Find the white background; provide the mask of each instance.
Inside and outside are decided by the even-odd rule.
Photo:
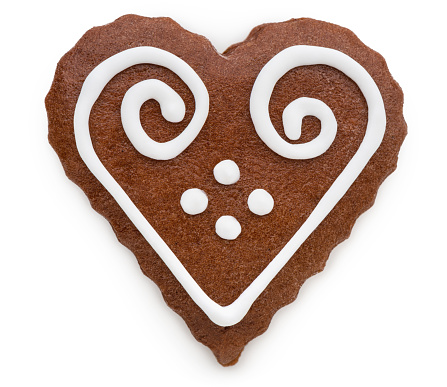
[[[447,159],[447,129],[446,30],[441,1],[281,1],[256,1],[226,0],[222,2],[192,0],[176,1],[101,1],[43,1],[2,2],[0,6],[0,68],[1,127],[0,131],[1,199],[0,226],[0,386],[7,386],[211,386],[290,385],[309,386],[447,386],[447,276],[445,183]],[[338,24],[354,31],[364,43],[381,53],[405,94],[405,117],[410,131],[400,154],[398,170],[381,186],[375,206],[359,219],[350,238],[333,251],[324,272],[306,281],[296,302],[277,313],[267,333],[249,343],[236,367],[221,368],[209,349],[195,341],[182,320],[166,306],[156,286],[142,274],[133,255],[117,241],[108,223],[91,209],[84,193],[66,178],[55,153],[47,142],[47,121],[43,100],[50,87],[57,61],[92,26],[105,24],[126,13],[154,16],[171,16],[188,30],[207,36],[219,51],[242,39],[258,24],[306,16]]]

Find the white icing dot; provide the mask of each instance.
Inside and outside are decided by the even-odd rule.
[[[240,176],[240,172],[239,168],[235,162],[231,160],[223,160],[215,166],[213,171],[215,179],[221,184],[228,185],[234,184],[239,180]]]
[[[227,216],[222,216],[217,220],[215,228],[216,228],[216,233],[223,239],[229,240],[233,240],[237,238],[241,232],[241,226],[239,222],[232,216],[225,215]]]
[[[196,188],[192,188],[194,189],[189,189],[184,192],[181,197],[180,202],[181,206],[186,213],[192,215],[200,214],[207,208],[208,202],[208,197],[204,191]]]
[[[249,208],[254,214],[261,215],[265,215],[271,212],[274,206],[274,201],[272,197],[266,190],[262,189],[256,189],[249,195],[248,200],[248,204]]]

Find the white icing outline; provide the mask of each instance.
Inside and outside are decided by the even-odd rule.
[[[325,64],[337,68],[357,83],[368,104],[368,122],[364,138],[357,152],[320,201],[308,218],[279,253],[233,303],[227,306],[221,306],[214,301],[202,290],[171,250],[144,217],[128,196],[102,164],[95,152],[89,132],[89,118],[91,109],[102,90],[112,77],[130,66],[141,63],[150,63],[164,66],[175,72],[187,85],[195,96],[196,111],[191,122],[204,123],[208,112],[208,97],[200,99],[198,95],[204,96],[203,91],[204,85],[195,72],[181,59],[163,50],[151,47],[140,47],[127,50],[113,56],[101,63],[89,74],[84,83],[75,109],[74,124],[76,143],[81,157],[89,169],[110,193],[195,302],[215,324],[222,326],[231,326],[241,321],[255,301],[276,275],[343,196],[364,168],[381,143],[385,130],[386,120],[383,100],[375,82],[363,67],[345,54],[328,48],[308,46],[293,46],[284,50],[271,59],[261,71],[252,89],[250,109],[255,127],[259,126],[259,118],[256,101],[264,100],[258,94],[264,92],[267,96],[267,106],[261,104],[261,109],[265,108],[269,122],[268,103],[274,84],[269,86],[270,71],[279,78],[292,68],[304,65]],[[265,118],[265,111],[259,114]]]

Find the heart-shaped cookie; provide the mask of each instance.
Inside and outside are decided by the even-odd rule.
[[[168,305],[183,317],[197,339],[211,348],[221,365],[235,364],[246,343],[264,331],[277,310],[295,299],[300,287],[307,278],[322,270],[331,250],[348,236],[357,217],[372,205],[379,185],[395,168],[398,151],[406,133],[402,112],[403,98],[400,88],[390,75],[382,57],[362,44],[350,31],[331,24],[305,19],[263,25],[254,29],[246,40],[219,54],[205,38],[188,32],[167,17],[153,19],[130,15],[105,26],[92,29],[61,59],[46,102],[49,120],[49,139],[60,158],[68,176],[85,191],[95,209],[109,220],[119,240],[134,252],[144,273],[158,284]]]

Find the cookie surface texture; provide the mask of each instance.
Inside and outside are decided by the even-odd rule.
[[[158,285],[167,304],[184,319],[195,338],[212,350],[221,365],[236,364],[245,344],[266,330],[275,312],[295,299],[301,286],[307,278],[323,270],[331,250],[348,237],[357,218],[373,204],[379,186],[396,167],[398,152],[406,134],[401,89],[391,76],[382,57],[364,45],[350,30],[308,18],[257,26],[242,43],[235,44],[220,55],[207,39],[187,31],[169,18],[149,18],[127,15],[110,24],[89,30],[60,61],[46,102],[49,124],[49,141],[59,156],[68,177],[86,193],[93,208],[109,221],[120,242],[134,253],[144,274]]]

